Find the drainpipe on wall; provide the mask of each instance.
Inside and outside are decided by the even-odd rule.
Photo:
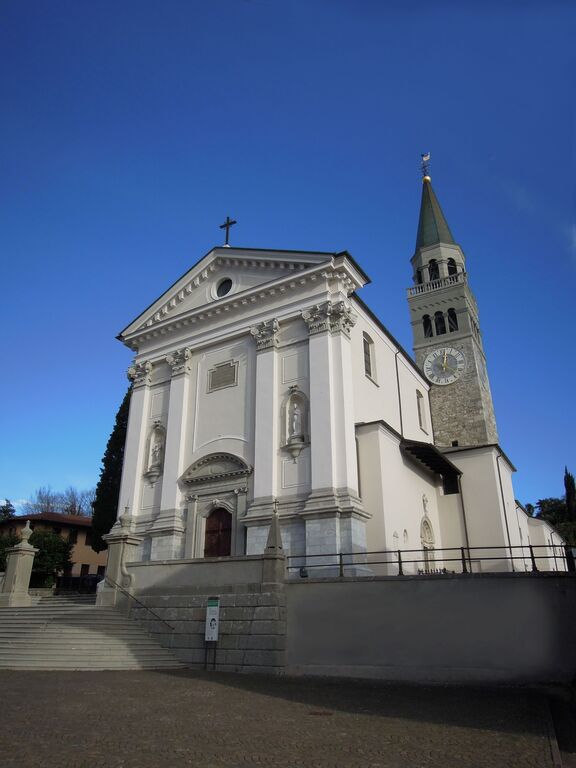
[[[470,544],[466,516],[465,508],[463,491],[462,490],[461,475],[458,475],[458,485],[461,502],[461,506],[462,516],[465,538],[466,546],[468,553],[468,559],[470,566],[470,572],[472,572],[471,561],[470,548]]]

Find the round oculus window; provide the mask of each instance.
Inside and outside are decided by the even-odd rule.
[[[228,294],[232,288],[232,280],[229,278],[225,278],[219,282],[216,289],[216,293],[218,297],[222,297]]]

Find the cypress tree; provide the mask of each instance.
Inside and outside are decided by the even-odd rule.
[[[568,471],[567,467],[565,467],[564,480],[567,515],[568,519],[572,521],[576,521],[576,489],[574,475]]]
[[[92,548],[98,552],[106,548],[106,544],[101,537],[109,532],[116,520],[119,497],[128,419],[131,390],[131,386],[126,393],[117,413],[115,423],[104,453],[99,481],[96,488],[95,499],[92,505],[93,509],[92,527],[93,533]]]

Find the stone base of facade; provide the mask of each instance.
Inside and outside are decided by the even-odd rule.
[[[237,585],[209,590],[198,588],[197,592],[192,588],[185,594],[154,596],[138,596],[141,602],[174,628],[174,633],[143,607],[136,604],[131,607],[130,616],[136,619],[157,640],[166,647],[170,648],[178,659],[189,667],[200,669],[206,667],[222,671],[276,673],[284,673],[286,636],[286,600],[283,585]],[[207,648],[204,638],[207,601],[217,592],[220,602],[219,642]]]

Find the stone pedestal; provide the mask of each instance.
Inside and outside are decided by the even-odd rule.
[[[29,539],[32,533],[28,520],[25,527],[22,531],[22,541],[17,545],[7,550],[7,565],[0,595],[0,607],[25,607],[32,605],[32,600],[28,592],[29,583],[34,559],[38,549],[29,544]]]
[[[126,568],[126,563],[134,560],[139,546],[142,541],[142,537],[135,535],[132,529],[133,522],[127,508],[125,513],[118,519],[109,534],[102,537],[108,543],[108,558],[105,578],[99,587],[96,601],[98,606],[115,606],[128,599],[132,589],[132,577]]]

